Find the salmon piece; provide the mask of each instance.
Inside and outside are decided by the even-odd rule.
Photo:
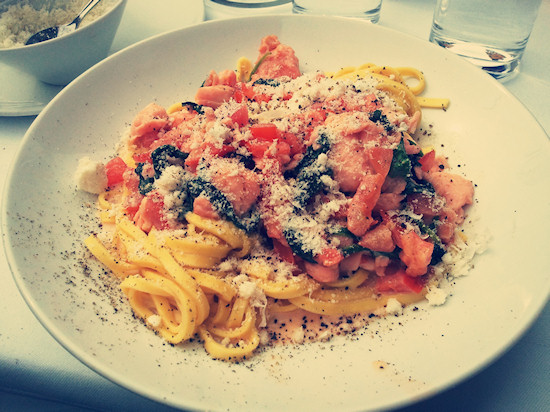
[[[354,272],[358,269],[361,262],[362,257],[362,253],[355,253],[345,258],[340,262],[339,269],[341,272],[345,272],[349,273]]]
[[[191,130],[182,130],[182,128],[177,127],[173,128],[164,134],[164,135],[150,144],[150,150],[152,151],[157,148],[164,145],[171,145],[185,152],[188,152],[182,149],[186,144],[186,142],[190,139],[191,135]]]
[[[219,215],[215,209],[207,198],[203,196],[199,196],[194,200],[193,205],[193,212],[198,215],[205,218],[210,219],[217,220],[219,219]]]
[[[275,79],[279,77],[287,76],[294,79],[301,75],[299,68],[299,61],[291,47],[280,43],[276,35],[269,35],[262,39],[259,49],[259,56],[256,63],[267,53],[269,53],[261,63],[253,76],[252,81],[260,78]]]
[[[458,213],[449,207],[445,207],[439,214],[439,223],[437,227],[437,233],[441,240],[445,243],[451,243],[454,237],[455,230],[458,225],[461,224],[464,218],[464,213],[463,209],[459,209]]]
[[[332,282],[337,280],[339,276],[339,265],[337,264],[330,266],[324,266],[320,264],[316,264],[308,262],[304,262],[306,273],[313,278],[319,282],[323,283]]]
[[[183,108],[183,109],[173,113],[170,115],[171,119],[171,130],[178,127],[179,126],[184,123],[190,122],[191,120],[197,116],[197,113],[193,110],[189,110],[185,108]]]
[[[434,244],[421,238],[414,230],[410,230],[403,232],[397,225],[392,230],[392,235],[395,242],[402,250],[399,254],[400,259],[406,266],[406,274],[414,277],[426,274],[431,260],[434,247]]]
[[[206,86],[199,88],[195,96],[195,102],[200,105],[210,107],[215,109],[231,99],[235,91],[233,87],[225,85],[215,85],[211,86]]]
[[[148,148],[152,143],[154,141],[160,137],[169,123],[169,118],[165,109],[161,106],[155,103],[151,103],[140,111],[134,119],[130,129],[130,143],[134,144],[142,148]]]
[[[252,171],[246,168],[239,163],[231,162],[226,159],[217,159],[215,169],[211,177],[212,182],[227,198],[231,203],[237,215],[241,215],[247,212],[256,202],[260,194],[259,177]]]
[[[415,171],[420,179],[424,178],[425,173],[438,173],[443,171],[449,167],[448,161],[445,157],[441,156],[437,156],[436,154],[430,155],[431,152],[421,158],[421,164],[422,164],[421,168],[415,168]],[[428,159],[424,160],[425,157],[428,157]]]
[[[401,194],[389,193],[381,193],[376,204],[374,208],[375,211],[387,211],[400,209],[401,203],[405,198],[406,196]]]
[[[362,130],[359,133],[359,138],[363,143],[378,142],[383,144],[387,139],[387,134],[385,131],[383,126],[377,124],[369,119],[364,122]]]
[[[228,70],[224,70],[218,74],[213,69],[209,74],[209,75],[205,81],[203,86],[209,86],[224,85],[233,87],[237,84],[236,77],[236,73],[232,70],[226,69]]]
[[[334,179],[338,182],[341,191],[351,193],[355,192],[359,186],[364,176],[371,171],[369,160],[361,143],[354,139],[346,139],[338,142],[333,145],[329,153],[329,157],[333,166]]]
[[[378,125],[370,120],[368,113],[358,112],[345,112],[338,114],[332,114],[326,118],[325,125],[331,129],[334,133],[342,136],[343,137],[355,138],[365,143],[378,139],[378,136],[386,134],[383,127]]]
[[[324,124],[333,132],[341,136],[340,140],[333,144],[328,154],[333,165],[334,178],[339,184],[342,192],[355,192],[364,176],[369,173],[378,174],[386,176],[390,168],[393,155],[393,150],[383,146],[388,143],[386,134],[382,127],[371,121],[366,113],[342,113],[342,114],[329,116]],[[377,147],[372,147],[373,142],[377,143]]]
[[[358,244],[373,251],[382,252],[392,252],[395,248],[395,243],[392,237],[392,233],[385,223],[381,223],[364,234]]]
[[[371,272],[375,272],[377,276],[381,277],[385,276],[387,267],[391,263],[391,259],[389,257],[380,255],[381,256],[373,257],[368,254],[363,254],[361,258],[360,267],[366,270]]]
[[[413,115],[413,116],[406,119],[405,118],[405,122],[408,126],[408,132],[413,135],[421,121],[421,113],[420,111],[416,111]]]
[[[401,178],[395,178],[387,177],[382,187],[382,192],[375,206],[374,210],[379,211],[386,211],[400,209],[401,203],[405,198],[406,196],[402,194],[406,187],[406,181]]]
[[[373,220],[371,216],[373,210],[380,197],[383,184],[390,167],[394,152],[390,149],[377,147],[364,150],[369,164],[367,169],[371,169],[375,172],[374,174],[368,173],[364,174],[358,187],[349,205],[347,220],[347,228],[357,236],[363,236],[372,224]]]
[[[338,96],[330,96],[324,101],[322,106],[326,108],[329,112],[334,113],[359,112],[372,112],[380,108],[381,108],[381,103],[378,99],[375,94],[370,94],[365,96],[360,100],[355,98],[351,99]]]
[[[162,196],[156,192],[150,192],[141,202],[139,208],[134,216],[134,224],[147,234],[153,227],[159,230],[164,230],[170,228],[164,210],[164,204]]]
[[[382,184],[384,179],[381,175],[375,174],[368,174],[363,177],[358,188],[349,205],[347,220],[347,227],[355,236],[363,236],[374,222],[371,216],[372,211],[380,195]]]
[[[444,197],[448,206],[456,212],[464,206],[467,205],[472,204],[473,200],[474,188],[472,182],[461,176],[442,171],[434,173],[432,172],[426,173],[424,177],[434,188],[438,194]]]
[[[398,177],[394,178],[387,176],[382,188],[382,192],[385,193],[393,193],[398,194],[402,193],[405,189],[407,184],[405,180],[405,179]]]
[[[385,179],[390,169],[393,157],[393,150],[388,148],[378,147],[374,147],[366,150],[372,170],[377,174],[381,175]]]
[[[273,159],[266,159],[264,167],[260,169],[261,192],[262,195],[259,200],[259,207],[261,214],[263,224],[269,237],[277,240],[285,246],[289,246],[283,232],[283,226],[282,221],[287,210],[292,210],[292,203],[294,199],[294,192],[290,190],[288,183],[283,177],[280,163]]]
[[[445,204],[444,200],[441,196],[419,193],[411,194],[407,197],[407,202],[412,209],[414,213],[422,215],[426,218],[430,219],[440,214]]]
[[[412,155],[417,154],[421,152],[421,148],[420,147],[413,139],[408,136],[404,139],[404,143],[405,151],[408,155]]]

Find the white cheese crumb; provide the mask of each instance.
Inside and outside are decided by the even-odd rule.
[[[440,288],[436,287],[429,287],[428,292],[425,296],[430,305],[435,306],[443,305],[445,303],[447,296],[447,292]]]
[[[402,314],[403,310],[402,304],[396,299],[394,298],[389,298],[386,305],[386,313],[389,314],[398,315]]]
[[[486,233],[478,233],[468,233],[468,237],[466,241],[460,236],[455,236],[455,241],[449,248],[446,254],[442,258],[442,262],[445,266],[450,276],[457,277],[466,275],[473,266],[473,261],[475,256],[483,253],[487,248],[490,236]]]
[[[259,331],[260,343],[260,345],[267,345],[270,341],[270,337],[268,332],[264,329],[263,329]]]
[[[318,340],[322,342],[324,341],[328,341],[332,336],[332,334],[329,330],[325,330],[318,335]]]
[[[239,296],[245,299],[248,299],[251,307],[259,309],[260,318],[259,327],[265,327],[267,324],[266,309],[267,303],[267,299],[262,289],[257,286],[255,282],[249,280],[250,278],[245,274],[241,274],[234,277],[232,280],[237,287]]]
[[[301,327],[299,327],[295,329],[292,334],[292,341],[297,344],[302,344],[304,341],[305,337],[305,333],[303,328]]]
[[[186,176],[187,172],[181,166],[175,165],[170,165],[164,169],[160,177],[155,180],[155,186],[163,196],[170,194],[180,187]]]
[[[106,190],[108,183],[105,167],[102,162],[95,162],[88,157],[84,157],[80,159],[74,176],[76,183],[78,189],[89,193],[98,194]]]
[[[159,315],[154,314],[147,317],[146,322],[153,327],[155,327],[155,328],[160,326],[162,319]]]

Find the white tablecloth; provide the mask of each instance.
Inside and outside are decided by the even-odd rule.
[[[84,366],[55,341],[36,320],[18,293],[2,250],[0,254],[0,394],[0,411],[9,410],[73,411],[86,409],[99,410],[138,410],[161,411],[170,409],[128,391],[110,382]],[[408,411],[443,410],[495,411],[550,411],[550,305],[547,305],[533,325],[511,350],[487,368],[468,380],[430,399],[404,409]],[[532,113],[550,135],[550,46],[550,0],[544,0],[524,57],[521,73],[505,85]],[[428,39],[434,0],[384,0],[380,25],[394,28],[424,39]],[[0,117],[0,181],[3,185],[8,169],[21,140],[35,117]]]

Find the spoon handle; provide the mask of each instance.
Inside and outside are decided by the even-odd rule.
[[[80,24],[83,19],[88,13],[88,12],[92,10],[92,8],[96,6],[101,0],[90,0],[87,4],[82,10],[70,24],[74,24],[76,29],[77,28],[78,28]]]

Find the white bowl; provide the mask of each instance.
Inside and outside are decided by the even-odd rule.
[[[126,0],[119,0],[109,11],[94,21],[65,36],[28,46],[0,49],[0,62],[4,63],[34,76],[44,82],[56,85],[66,85],[87,69],[106,57],[109,51],[122,16],[126,2]]]

